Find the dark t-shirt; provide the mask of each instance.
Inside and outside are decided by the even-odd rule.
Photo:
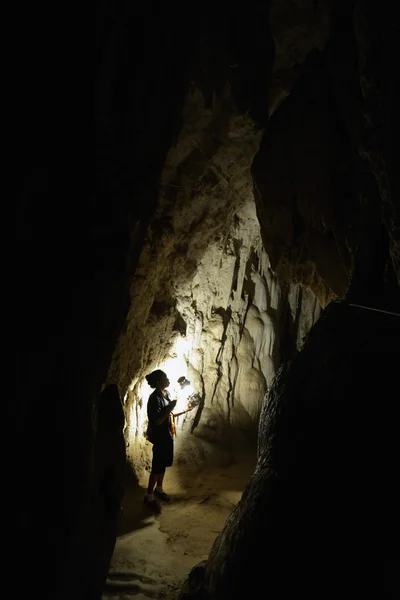
[[[147,406],[147,412],[150,431],[151,431],[152,443],[158,443],[169,442],[173,438],[170,432],[170,417],[166,418],[160,425],[156,425],[156,422],[164,408],[169,405],[171,401],[168,392],[164,391],[164,395],[156,390],[150,395]]]

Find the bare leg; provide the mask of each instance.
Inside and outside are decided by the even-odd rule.
[[[163,474],[157,475],[157,487],[158,487],[162,488],[163,482],[164,477],[165,473],[161,473]]]
[[[152,495],[154,491],[154,489],[160,477],[163,477],[163,475],[160,475],[151,473],[149,479],[148,487],[147,489],[147,493],[148,495]]]
[[[157,476],[157,486],[155,490],[155,494],[163,500],[169,503],[170,499],[171,498],[167,495],[163,489],[163,481],[165,473],[165,472]]]

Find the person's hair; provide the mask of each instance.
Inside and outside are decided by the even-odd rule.
[[[156,388],[157,384],[159,383],[163,376],[167,376],[166,375],[162,370],[158,369],[145,376],[147,382],[152,388]]]

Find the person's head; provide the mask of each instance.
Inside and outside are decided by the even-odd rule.
[[[158,369],[146,376],[146,380],[150,386],[155,389],[162,390],[160,391],[164,390],[171,384],[165,372]]]

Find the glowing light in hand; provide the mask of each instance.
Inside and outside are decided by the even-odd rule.
[[[170,381],[169,391],[172,399],[177,399],[177,403],[174,409],[174,413],[178,413],[188,409],[188,398],[189,394],[188,390],[189,386],[182,389],[177,379],[182,376],[186,377],[187,371],[188,353],[190,349],[190,345],[189,341],[182,337],[178,337],[176,341],[173,349],[168,359],[158,367],[162,370],[165,371]],[[190,385],[191,393],[193,393],[193,389]]]

